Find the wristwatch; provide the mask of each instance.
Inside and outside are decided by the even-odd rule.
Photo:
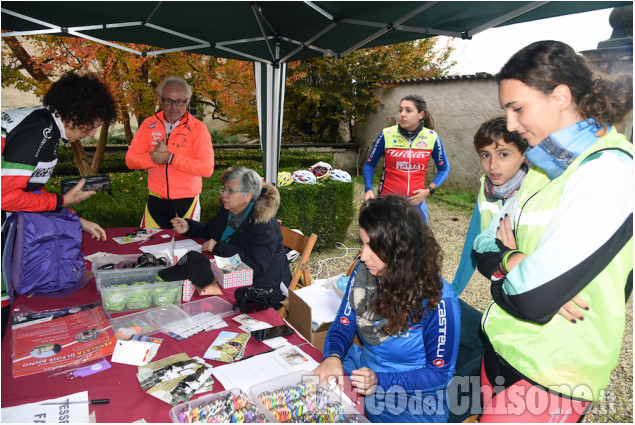
[[[436,188],[434,188],[431,186],[427,186],[426,189],[428,189],[430,192],[430,196],[434,195],[434,194],[436,190]]]

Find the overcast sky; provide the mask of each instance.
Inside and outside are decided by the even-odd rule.
[[[456,75],[467,75],[482,72],[496,74],[509,58],[518,50],[535,41],[548,39],[561,41],[567,43],[577,51],[596,49],[599,42],[609,39],[612,32],[612,28],[609,23],[609,15],[613,9],[605,9],[597,11],[575,14],[486,30],[473,36],[472,40],[455,40],[456,49],[452,58],[457,61],[457,65],[452,69],[451,74]]]

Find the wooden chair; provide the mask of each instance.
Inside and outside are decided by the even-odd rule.
[[[345,276],[350,276],[361,259],[361,250],[359,250],[355,256],[352,263],[349,268]]]
[[[297,289],[300,279],[302,278],[304,287],[311,285],[311,275],[308,265],[308,261],[313,248],[317,239],[317,235],[313,234],[306,236],[292,230],[280,224],[280,228],[283,239],[283,245],[300,253],[299,261],[292,276],[288,289],[291,291]],[[284,304],[278,311],[283,318],[287,310]]]

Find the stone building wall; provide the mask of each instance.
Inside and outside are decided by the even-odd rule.
[[[443,77],[401,81],[392,88],[380,91],[378,95],[382,97],[383,106],[376,112],[367,117],[364,123],[356,123],[356,140],[360,143],[362,160],[366,158],[374,141],[384,127],[391,125],[387,117],[398,117],[398,108],[400,100],[408,94],[418,94],[424,98],[435,123],[435,129],[441,138],[450,163],[450,173],[443,185],[464,190],[477,190],[479,186],[479,179],[482,174],[478,157],[473,146],[473,135],[481,124],[491,117],[503,113],[498,102],[497,85],[493,76],[489,74],[477,74],[479,75]],[[433,161],[429,161],[431,165],[427,178],[432,178],[436,172]]]

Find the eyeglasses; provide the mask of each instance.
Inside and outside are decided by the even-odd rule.
[[[167,106],[175,105],[180,106],[182,106],[186,104],[188,100],[188,99],[183,100],[179,99],[175,100],[167,98],[161,98],[162,102]]]
[[[247,191],[235,190],[228,188],[223,187],[219,189],[219,193],[222,195],[225,191],[226,192],[230,195],[234,193],[247,193]]]

